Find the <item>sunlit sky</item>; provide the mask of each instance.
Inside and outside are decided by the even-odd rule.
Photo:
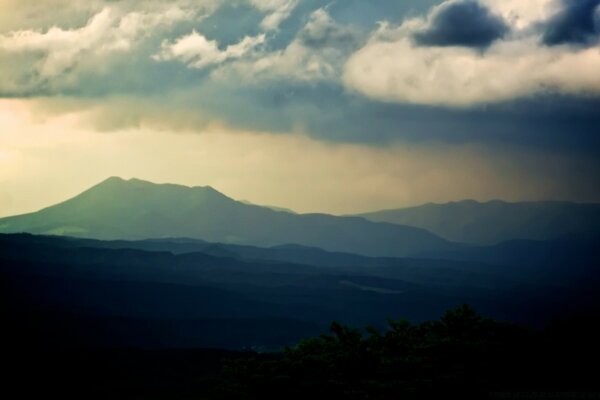
[[[210,185],[233,198],[305,212],[350,213],[469,198],[474,199],[600,201],[600,0],[452,0],[448,1],[344,0],[175,0],[124,1],[88,0],[0,0],[0,216],[30,212],[66,199],[113,175],[196,186]]]

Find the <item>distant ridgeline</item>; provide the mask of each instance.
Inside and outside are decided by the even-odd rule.
[[[380,211],[362,214],[360,215],[372,221],[393,223],[422,228],[451,241],[478,244],[492,244],[515,239],[546,240],[559,238],[568,235],[597,235],[600,231],[600,204],[591,204],[550,201],[510,203],[499,201],[493,201],[482,203],[471,200],[441,204],[427,204],[415,207]]]
[[[296,244],[318,247],[333,251],[342,251],[374,256],[405,256],[427,251],[438,251],[455,249],[455,245],[422,229],[385,223],[374,223],[358,217],[340,217],[323,214],[297,214],[238,202],[209,187],[190,187],[168,184],[155,184],[134,179],[127,181],[117,178],[111,178],[65,202],[30,214],[0,219],[0,232],[7,233],[25,232],[52,235],[67,235],[101,239],[138,239],[183,237],[217,242],[265,246]]]
[[[595,240],[570,239],[542,242],[519,241],[497,246],[466,248],[451,254],[454,259],[368,257],[346,253],[337,253],[299,245],[265,248],[204,242],[187,239],[131,241],[109,241],[23,234],[0,234],[0,269],[2,306],[8,319],[6,333],[15,330],[16,337],[24,337],[20,329],[25,329],[35,343],[51,343],[62,346],[82,345],[140,347],[280,348],[303,337],[324,331],[333,319],[356,326],[371,324],[381,327],[389,316],[417,321],[434,318],[445,310],[463,303],[471,304],[486,315],[536,326],[542,325],[555,317],[581,311],[595,311],[599,304],[598,244]]]
[[[135,179],[128,180],[112,177],[69,200],[34,213],[0,219],[0,232],[9,233],[24,232],[49,235],[65,235],[110,240],[124,239],[135,240],[154,238],[191,238],[215,242],[259,246],[273,246],[291,244],[316,247],[331,251],[348,252],[371,256],[416,256],[464,249],[457,242],[481,245],[489,245],[516,239],[535,240],[553,240],[567,236],[598,235],[600,224],[600,205],[556,202],[507,203],[499,201],[484,203],[470,201],[442,204],[427,204],[423,206],[342,217],[323,214],[298,214],[284,210],[258,206],[234,200],[209,187],[188,187],[170,184],[156,184]]]

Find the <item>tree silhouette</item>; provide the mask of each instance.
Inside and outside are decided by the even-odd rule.
[[[445,313],[439,320],[414,324],[402,319],[388,319],[388,328],[382,332],[369,326],[362,331],[333,321],[329,334],[303,340],[295,346],[287,348],[283,355],[266,360],[258,358],[242,361],[243,367],[231,375],[232,379],[243,387],[244,398],[263,398],[275,395],[291,399],[305,399],[316,394],[333,398],[364,399],[414,399],[447,397],[453,394],[462,398],[485,398],[491,392],[529,388],[537,390],[541,387],[559,387],[560,382],[565,383],[564,389],[575,390],[574,382],[581,380],[581,367],[563,364],[564,358],[554,359],[547,354],[557,355],[573,344],[565,340],[564,329],[572,333],[579,328],[566,324],[547,332],[536,332],[519,326],[482,317],[467,305],[462,305]],[[552,370],[556,379],[551,382],[547,378]],[[597,347],[591,354],[598,355]]]

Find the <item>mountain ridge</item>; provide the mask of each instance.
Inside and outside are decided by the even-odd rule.
[[[457,242],[484,245],[494,244],[513,239],[536,240],[548,240],[571,234],[585,234],[598,233],[600,229],[600,203],[580,203],[551,200],[547,201],[509,202],[498,200],[483,202],[471,200],[442,203],[429,203],[418,206],[383,210],[359,214],[358,215],[375,222],[387,222],[422,228],[448,240]]]
[[[451,250],[455,245],[422,229],[378,222],[372,222],[357,216],[334,216],[326,214],[294,214],[261,206],[244,204],[229,197],[210,187],[192,187],[170,184],[157,184],[137,179],[126,180],[116,177],[111,177],[68,200],[32,213],[0,219],[0,232],[8,233],[25,232],[37,234],[65,235],[109,240],[118,239],[139,239],[173,237],[186,237],[214,242],[269,246],[295,243],[307,246],[321,247],[331,251],[345,251],[368,255],[385,256],[403,256],[431,250]]]

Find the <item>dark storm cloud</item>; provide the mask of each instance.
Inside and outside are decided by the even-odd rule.
[[[600,33],[600,18],[596,8],[600,5],[600,0],[563,0],[563,9],[548,22],[545,27],[545,32],[543,36],[543,43],[547,45],[572,44],[585,44],[591,40]]]
[[[473,0],[466,0],[442,5],[431,18],[429,28],[414,35],[414,39],[418,44],[428,46],[444,46],[487,47],[496,40],[501,38],[510,30],[502,18],[494,14],[486,7]]]
[[[597,133],[600,126],[600,115],[594,111],[600,109],[600,98],[583,98],[548,95],[468,109],[453,109],[416,105],[383,103],[348,94],[337,86],[322,86],[313,88],[282,86],[250,95],[257,100],[255,112],[249,112],[239,121],[240,125],[278,121],[278,129],[289,130],[299,126],[307,133],[321,140],[361,143],[378,146],[389,144],[397,140],[415,143],[436,142],[458,144],[474,143],[501,147],[510,144],[568,153],[583,153],[600,155],[600,137]]]
[[[562,153],[584,154],[600,156],[600,137],[597,133],[600,126],[600,98],[583,98],[549,95],[467,109],[452,109],[419,105],[381,103],[358,95],[347,93],[342,86],[327,82],[308,86],[294,81],[257,85],[236,85],[198,79],[189,81],[190,91],[170,96],[168,104],[157,92],[151,95],[150,100],[167,116],[172,112],[198,116],[190,120],[190,124],[196,124],[199,131],[211,120],[222,120],[235,129],[284,134],[288,132],[302,132],[320,141],[357,143],[372,146],[385,146],[396,141],[415,143],[479,144],[500,148],[513,145]],[[111,127],[116,130],[127,127],[129,122],[144,126],[147,116],[142,112],[138,119],[122,119]],[[181,123],[185,129],[195,127]]]

